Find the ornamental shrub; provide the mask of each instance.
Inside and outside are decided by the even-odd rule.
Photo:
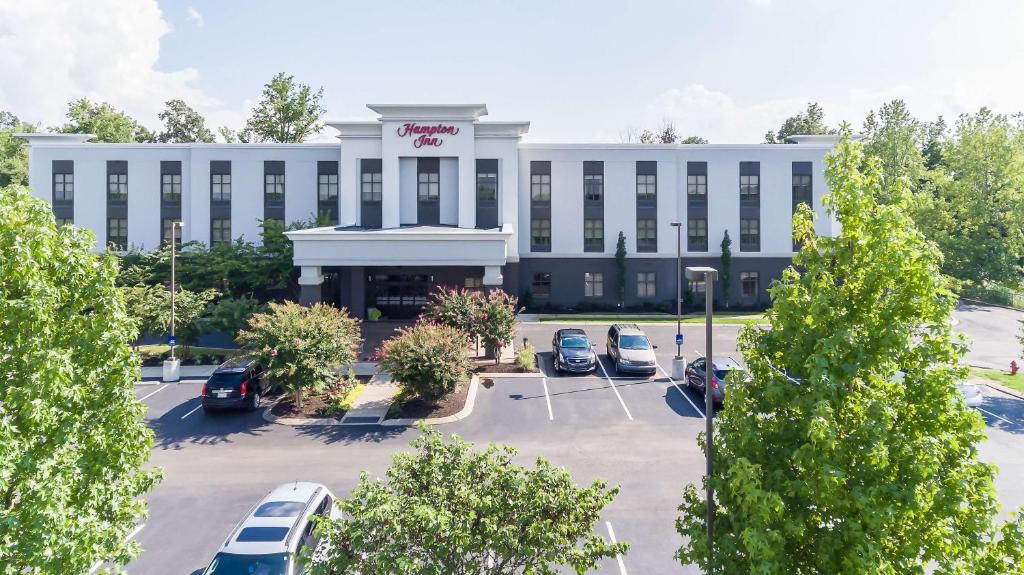
[[[526,344],[518,350],[516,354],[516,358],[515,362],[518,368],[524,371],[531,372],[536,370],[536,349],[530,344]]]
[[[488,351],[494,354],[496,365],[500,360],[500,347],[510,344],[515,336],[515,328],[518,314],[521,310],[517,306],[517,298],[499,289],[490,290],[481,300],[480,323],[480,335]]]
[[[481,335],[480,317],[483,298],[478,292],[466,289],[442,288],[432,294],[422,313],[422,317],[430,321],[459,329],[474,339]]]
[[[413,326],[404,329],[396,336],[385,341],[380,348],[381,365],[391,376],[416,397],[430,403],[435,403],[467,380],[472,366],[468,357],[469,339],[465,332],[453,327],[430,322],[421,322]]]

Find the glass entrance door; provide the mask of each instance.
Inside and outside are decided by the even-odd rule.
[[[427,274],[371,273],[367,275],[367,306],[379,309],[385,319],[408,319],[417,317],[427,301],[430,290],[434,283],[434,276]]]

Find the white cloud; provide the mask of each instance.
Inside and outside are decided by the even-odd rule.
[[[767,6],[771,4],[773,0],[747,0],[749,3],[758,6]]]
[[[216,111],[220,104],[198,86],[198,71],[192,67],[165,71],[157,68],[161,38],[172,31],[155,0],[56,0],[45,2],[28,2],[17,0],[0,0],[0,77],[7,79],[0,84],[0,109],[9,110],[25,120],[50,125],[62,124],[68,100],[83,97],[109,102],[151,127],[158,127],[157,115],[166,100],[179,97],[203,112]]]
[[[190,21],[194,23],[199,27],[203,27],[205,23],[204,16],[193,7],[189,6],[186,11],[187,16]]]

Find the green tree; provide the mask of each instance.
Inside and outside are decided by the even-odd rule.
[[[183,357],[188,357],[190,353],[190,348],[194,345],[205,330],[205,317],[210,303],[220,295],[216,289],[208,289],[201,291],[194,291],[178,288],[175,297],[174,307],[175,315],[175,334],[180,343]],[[168,291],[166,301],[166,326],[169,331],[170,324],[170,299]]]
[[[474,340],[481,335],[481,318],[482,296],[477,292],[469,289],[443,288],[432,293],[421,315],[423,319],[458,329]]]
[[[703,137],[693,135],[685,138],[680,141],[681,144],[710,144],[709,140]]]
[[[1019,284],[1021,276],[1020,262],[1024,254],[1024,169],[1024,133],[1005,116],[995,114],[984,108],[975,115],[962,115],[957,123],[954,137],[948,140],[943,151],[941,172],[932,175],[933,193],[915,195],[915,221],[928,237],[937,243],[943,254],[943,270],[954,277],[981,285],[992,282],[1014,286]]]
[[[719,278],[723,295],[723,301],[725,308],[729,308],[731,291],[731,277],[732,268],[731,239],[727,230],[725,230],[721,244],[721,253],[720,257],[721,269],[719,272]]]
[[[771,131],[767,132],[765,137],[766,143],[773,144],[794,143],[789,137],[796,135],[815,135],[834,134],[835,130],[828,128],[824,122],[824,111],[815,101],[807,104],[806,110],[786,119],[777,132]]]
[[[123,565],[139,552],[138,543],[125,541],[147,510],[142,496],[160,479],[160,471],[146,468],[154,435],[144,421],[145,406],[136,399],[134,387],[140,376],[139,364],[128,344],[137,336],[115,283],[117,267],[113,257],[93,252],[94,238],[89,230],[68,226],[56,228],[50,206],[17,185],[0,191],[0,365],[0,499],[0,574],[15,575],[26,573],[85,573],[100,559]]]
[[[942,163],[942,153],[946,146],[947,132],[947,126],[944,118],[940,116],[935,122],[922,124],[921,149],[924,165],[927,170],[932,170],[938,168]]]
[[[469,380],[471,365],[467,352],[470,344],[468,335],[459,329],[451,326],[426,322],[421,322],[411,327],[401,330],[399,334],[385,341],[379,351],[382,367],[411,394],[429,403],[435,403]]]
[[[244,296],[238,298],[224,297],[209,307],[209,324],[211,328],[234,337],[246,326],[251,315],[264,309],[255,298]]]
[[[140,283],[132,286],[122,287],[123,296],[127,314],[135,323],[136,330],[139,336],[150,334],[161,334],[165,332],[167,311],[169,300],[167,291],[161,286],[147,285]],[[133,341],[137,346],[138,338]]]
[[[624,304],[625,289],[626,279],[626,243],[624,233],[620,231],[617,238],[615,254],[616,278],[616,293],[620,309]]]
[[[326,558],[313,572],[321,575],[358,574],[422,575],[448,573],[502,575],[522,574],[553,575],[564,566],[580,574],[596,568],[599,560],[627,552],[628,543],[610,543],[593,532],[602,511],[619,492],[600,479],[585,487],[577,486],[568,472],[539,457],[532,469],[514,463],[515,449],[491,444],[480,452],[456,435],[446,442],[438,431],[421,425],[421,435],[412,441],[413,453],[396,453],[385,481],[370,479],[365,472],[349,498],[339,503],[343,516],[336,520],[318,520],[318,534],[329,543]]]
[[[999,508],[993,486],[994,468],[979,461],[977,446],[985,437],[981,415],[965,406],[953,383],[965,378],[964,343],[953,336],[949,321],[957,299],[939,268],[941,255],[914,226],[906,211],[907,187],[896,185],[892,204],[880,204],[881,179],[875,159],[864,160],[861,144],[852,142],[844,125],[843,139],[826,159],[830,195],[823,202],[842,224],[837,237],[815,237],[811,209],[801,206],[793,222],[804,247],[770,291],[774,303],[764,317],[771,328],[745,327],[738,340],[750,377],[730,382],[727,408],[718,414],[713,475],[705,479],[715,491],[714,556],[709,561],[704,499],[693,485],[687,486],[677,526],[686,539],[677,556],[685,564],[697,564],[707,573],[813,574],[822,573],[896,573],[987,574],[1018,572],[1024,558],[1024,522],[1019,515],[1001,528],[995,523]]]
[[[308,85],[296,83],[293,76],[279,72],[264,88],[262,98],[257,105],[248,121],[241,137],[242,141],[295,143],[304,141],[323,127],[321,119],[326,109],[321,104],[323,93],[322,87],[314,92]]]
[[[90,141],[116,143],[155,142],[155,135],[132,118],[108,103],[94,103],[84,97],[69,103],[67,114],[68,122],[61,127],[52,130],[67,133],[92,134],[96,136]]]
[[[915,190],[920,179],[924,176],[925,166],[920,144],[924,129],[919,121],[911,115],[906,105],[902,100],[896,99],[882,105],[878,112],[870,111],[864,123],[863,132],[865,139],[865,156],[876,158],[881,179],[883,194],[881,198],[884,203],[891,201],[889,190],[893,188],[897,180],[905,180],[903,185]]]
[[[214,135],[206,126],[205,120],[200,114],[180,99],[173,99],[166,102],[164,111],[159,114],[159,118],[164,124],[164,128],[155,139],[159,142],[184,143],[202,142],[207,143],[216,141]]]
[[[252,314],[247,325],[238,335],[237,341],[266,367],[272,382],[293,394],[296,406],[302,407],[305,389],[318,391],[338,379],[338,369],[355,361],[361,341],[359,321],[348,315],[347,311],[323,304],[306,307],[290,302],[269,304],[269,312]]]
[[[14,137],[15,133],[29,133],[38,131],[38,126],[22,122],[18,117],[8,112],[0,110],[0,189],[11,185],[28,186],[28,146],[24,140]]]

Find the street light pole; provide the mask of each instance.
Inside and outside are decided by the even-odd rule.
[[[698,281],[703,279],[705,289],[706,323],[705,380],[706,457],[706,521],[709,550],[709,565],[713,552],[714,511],[713,490],[710,482],[713,472],[713,455],[714,451],[713,422],[714,417],[712,383],[713,376],[712,325],[713,285],[718,273],[714,268],[706,267],[686,267],[686,275],[688,279]]]
[[[170,241],[171,253],[171,296],[170,325],[170,338],[172,343],[170,346],[170,357],[172,361],[175,359],[175,303],[176,281],[176,232],[179,222],[173,220],[172,224]]]
[[[682,291],[681,287],[682,281],[681,250],[681,239],[682,221],[674,221],[669,224],[677,229],[677,293],[676,300],[677,330],[676,338],[677,350],[676,359],[682,358],[681,347],[682,347],[681,334],[681,299]]]

